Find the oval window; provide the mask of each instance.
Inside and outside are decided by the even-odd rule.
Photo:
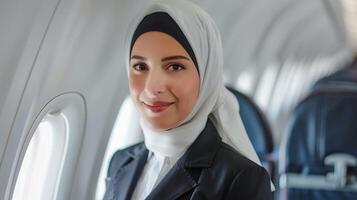
[[[55,199],[64,158],[68,125],[65,115],[59,112],[46,114],[45,116],[39,124],[30,141],[25,154],[16,183],[12,199],[17,200],[31,199],[35,200],[44,199]]]

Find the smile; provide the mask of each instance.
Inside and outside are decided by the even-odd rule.
[[[157,102],[152,102],[148,103],[142,102],[145,108],[146,108],[155,113],[159,113],[165,110],[171,105],[175,102],[169,102],[155,101]]]

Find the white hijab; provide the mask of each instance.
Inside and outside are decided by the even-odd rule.
[[[151,130],[142,119],[141,124],[144,134],[146,147],[151,151],[162,156],[175,157],[182,155],[198,136],[205,127],[208,117],[212,121],[223,141],[233,147],[244,156],[261,166],[261,164],[258,157],[247,135],[239,113],[239,105],[235,96],[228,91],[224,86],[223,79],[223,53],[220,35],[219,31],[214,22],[206,12],[196,5],[190,2],[182,0],[158,0],[149,6],[132,25],[129,30],[125,48],[126,52],[126,58],[129,58],[131,38],[137,26],[146,15],[160,11],[168,13],[178,25],[188,40],[194,52],[197,61],[200,77],[200,93],[196,103],[192,111],[178,127],[166,131],[158,132]],[[126,59],[128,72],[129,72],[129,59]]]

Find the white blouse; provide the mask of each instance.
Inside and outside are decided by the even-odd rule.
[[[150,151],[148,155],[147,161],[145,165],[141,175],[138,181],[135,189],[131,198],[131,200],[144,200],[153,190],[169,171],[174,165],[179,158],[180,157],[173,157],[161,156]]]

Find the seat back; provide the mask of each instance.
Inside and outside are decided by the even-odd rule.
[[[289,127],[281,146],[280,163],[280,199],[298,200],[302,199],[307,200],[328,200],[343,199],[348,200],[357,199],[357,184],[356,180],[357,174],[357,87],[349,84],[344,84],[325,84],[315,88],[296,108],[290,121]]]
[[[249,138],[251,140],[252,144],[256,151],[263,165],[267,170],[272,177],[274,173],[273,161],[269,158],[273,150],[273,142],[272,133],[269,125],[263,113],[260,109],[254,102],[253,100],[246,95],[232,88],[227,87],[229,91],[230,91],[235,95],[238,100],[240,108],[240,115],[242,119],[244,125]]]
[[[314,84],[313,89],[316,89],[320,87],[332,85],[349,85],[356,86],[357,84],[357,57],[355,60],[334,73],[319,80]]]

